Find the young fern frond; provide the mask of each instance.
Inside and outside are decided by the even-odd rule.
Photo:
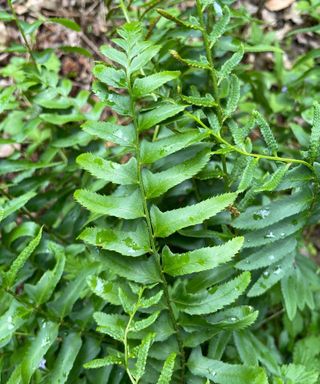
[[[317,160],[317,159],[319,155],[320,132],[320,104],[317,102],[314,103],[314,107],[313,126],[311,132],[309,148],[309,155],[310,161],[311,163]]]
[[[88,122],[83,127],[86,132],[111,141],[125,149],[119,153],[129,153],[129,159],[123,164],[105,159],[100,155],[89,153],[80,155],[76,162],[93,176],[117,186],[108,195],[86,189],[76,191],[75,198],[92,213],[104,218],[97,226],[85,229],[79,236],[89,244],[98,246],[105,250],[103,263],[115,276],[112,286],[120,288],[118,292],[107,293],[108,282],[98,277],[91,279],[89,283],[94,293],[117,306],[121,305],[126,315],[96,312],[94,316],[99,326],[97,330],[104,333],[124,345],[125,352],[121,364],[125,368],[132,383],[138,383],[150,368],[148,362],[153,354],[153,344],[165,343],[168,337],[176,339],[174,350],[169,351],[168,359],[159,375],[159,382],[168,382],[172,375],[178,375],[181,383],[185,380],[185,349],[189,344],[184,342],[182,336],[185,332],[181,316],[183,312],[203,315],[218,311],[238,299],[249,284],[250,274],[246,272],[232,280],[208,291],[205,287],[195,295],[188,292],[187,285],[183,291],[188,298],[186,304],[178,291],[173,291],[167,280],[180,275],[184,284],[188,281],[188,275],[207,272],[229,262],[239,251],[244,240],[240,237],[230,238],[229,242],[212,247],[205,247],[183,253],[173,254],[166,244],[168,237],[187,227],[199,225],[222,211],[235,201],[238,193],[229,193],[213,196],[193,204],[189,202],[182,207],[163,211],[161,200],[164,194],[199,173],[210,160],[210,151],[205,141],[210,135],[209,130],[194,128],[188,124],[179,126],[179,114],[187,107],[167,98],[165,103],[147,104],[147,113],[141,110],[142,98],[176,78],[177,72],[151,73],[152,66],[146,66],[145,51],[157,53],[149,43],[145,49],[139,24],[127,24],[118,31],[122,39],[117,39],[116,44],[122,49],[103,47],[103,53],[121,66],[126,75],[121,96],[128,105],[123,108],[124,114],[130,118],[123,127],[109,122],[94,124]],[[251,324],[256,317],[250,313],[241,312],[241,322],[234,324],[235,328]],[[116,361],[111,355],[85,365],[91,368]],[[152,334],[166,321],[169,327],[165,338]],[[156,140],[150,141],[147,133],[157,126],[160,133]],[[205,101],[193,97],[187,97],[183,100],[202,107]],[[148,317],[144,311],[146,306],[160,306],[158,310]],[[148,298],[142,293],[131,303],[130,298],[151,289],[153,294]],[[135,282],[138,291],[130,284],[123,284],[122,277]],[[173,363],[175,354],[180,360],[173,374]],[[142,340],[138,346],[133,348],[132,339]],[[166,159],[170,156],[173,165],[166,164]],[[172,120],[178,129],[170,129]],[[199,333],[197,346],[202,338]],[[211,102],[205,106],[217,105]],[[143,283],[142,291],[138,288]],[[197,295],[203,298],[200,302]]]
[[[223,13],[219,20],[215,23],[209,35],[209,37],[211,48],[225,32],[227,28],[230,21],[230,11],[229,9],[226,5],[223,9]]]
[[[270,149],[271,153],[276,154],[278,150],[278,145],[269,125],[265,119],[263,117],[258,111],[254,111],[252,114],[256,121],[259,127],[263,137],[267,145]]]

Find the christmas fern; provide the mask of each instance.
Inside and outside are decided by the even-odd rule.
[[[319,86],[316,78],[317,48],[298,57],[289,71],[284,64],[284,52],[270,32],[244,8],[229,1],[196,0],[193,4],[171,1],[122,1],[106,2],[110,41],[100,47],[99,59],[92,68],[93,79],[92,91],[77,90],[78,84],[61,77],[59,57],[51,50],[36,52],[33,47],[39,27],[44,23],[57,23],[76,32],[81,28],[74,21],[61,18],[42,19],[31,23],[19,19],[13,2],[0,12],[0,20],[15,23],[25,45],[9,48],[17,54],[0,71],[9,85],[0,89],[0,150],[8,145],[11,153],[0,159],[0,210],[1,261],[0,270],[0,381],[10,384],[49,383],[171,384],[176,383],[209,384],[317,384],[319,380],[319,271],[313,257],[318,254],[320,157],[319,148],[320,128]],[[274,60],[274,70],[260,70],[255,58],[268,51]],[[82,48],[62,47],[78,54],[93,55]],[[313,17],[318,16],[304,4],[300,6]],[[290,42],[293,31],[285,38]]]

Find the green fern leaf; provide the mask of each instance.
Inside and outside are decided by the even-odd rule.
[[[256,247],[272,243],[290,236],[298,231],[305,225],[306,221],[307,213],[301,213],[296,215],[291,216],[283,220],[268,227],[258,230],[246,233],[244,236],[245,240],[243,248],[249,248]]]
[[[174,135],[171,135],[162,139],[152,142],[144,140],[141,143],[140,149],[141,155],[141,162],[145,164],[149,164],[178,151],[191,145],[197,143],[210,134],[206,133],[202,133],[196,130],[193,130],[182,133]]]
[[[118,275],[132,281],[143,284],[152,284],[157,283],[161,281],[157,267],[154,260],[152,258],[141,260],[134,260],[126,258],[119,258],[119,255],[108,254],[105,258],[101,261],[106,268],[109,269]]]
[[[292,267],[293,265],[294,254],[288,254],[279,264],[273,265],[263,272],[263,273],[250,289],[247,295],[250,297],[255,297],[261,295],[273,286],[285,276]]]
[[[219,19],[214,25],[212,30],[209,35],[209,39],[212,47],[215,44],[219,38],[224,34],[230,21],[230,13],[229,9],[226,5],[223,9],[223,13],[221,17]]]
[[[108,215],[126,219],[134,219],[139,218],[144,216],[143,206],[140,192],[138,189],[130,195],[122,197],[118,196],[107,196],[103,195],[93,192],[85,190],[77,190],[74,194],[75,199],[83,206],[91,212],[103,215]]]
[[[138,97],[142,97],[147,95],[162,86],[162,85],[179,77],[180,73],[179,71],[165,71],[141,78],[135,79],[133,87],[133,95],[138,98]]]
[[[295,318],[297,311],[299,298],[297,294],[297,290],[298,282],[296,278],[295,279],[295,274],[293,271],[293,273],[285,275],[281,280],[281,289],[284,303],[286,311],[288,317],[291,321]]]
[[[288,165],[284,165],[280,166],[271,176],[270,179],[265,182],[261,187],[257,188],[256,192],[268,191],[272,191],[276,189],[279,185],[285,176],[290,166],[290,164],[286,164]]]
[[[121,65],[122,67],[126,68],[128,65],[128,61],[127,57],[124,52],[122,52],[110,46],[104,45],[100,47],[100,50],[104,56],[105,56],[110,60]]]
[[[259,127],[263,137],[267,145],[270,149],[272,153],[276,153],[278,149],[278,145],[269,125],[265,119],[263,117],[258,111],[254,111],[252,114],[256,121]]]
[[[211,68],[207,60],[203,61],[197,61],[183,58],[179,55],[177,51],[173,50],[170,50],[171,55],[177,60],[182,63],[190,67],[202,69],[206,70]]]
[[[27,260],[38,246],[41,240],[42,234],[42,228],[41,228],[38,233],[36,237],[29,243],[17,257],[13,262],[9,269],[5,274],[3,280],[4,284],[7,288],[11,288],[15,281],[17,275],[20,270],[24,265]]]
[[[176,17],[170,13],[162,9],[157,9],[157,11],[160,15],[169,20],[172,21],[181,26],[189,29],[200,30],[202,30],[202,27],[199,25],[190,23],[182,20]]]
[[[243,135],[242,131],[239,127],[237,123],[233,120],[229,120],[228,122],[228,126],[232,135],[232,137],[234,141],[237,146],[242,147],[244,146],[243,139]]]
[[[166,359],[162,369],[161,372],[160,376],[157,382],[157,384],[170,384],[173,372],[176,357],[176,353],[171,353]]]
[[[94,155],[90,153],[84,153],[77,157],[77,163],[84,169],[92,175],[99,179],[123,185],[138,184],[137,163],[135,158],[131,158],[128,162],[124,164],[120,164],[110,161],[104,159],[99,156]]]
[[[109,356],[102,358],[92,360],[84,364],[84,368],[89,369],[95,369],[111,365],[124,365],[124,357],[121,357],[117,355],[109,355]]]
[[[155,55],[159,52],[161,46],[157,45],[152,45],[144,49],[142,49],[132,60],[128,67],[128,71],[130,74],[139,71],[149,63]]]
[[[286,256],[291,253],[296,249],[297,243],[295,239],[291,237],[286,238],[288,239],[281,240],[274,243],[269,244],[254,252],[236,264],[236,268],[243,270],[254,270],[269,266],[282,260]]]
[[[134,147],[135,139],[135,131],[133,125],[122,126],[109,122],[104,122],[88,121],[81,126],[84,131],[91,135],[96,136],[101,139],[126,147]]]
[[[243,329],[248,327],[254,323],[258,316],[258,311],[254,311],[252,306],[239,306],[231,308],[217,312],[219,313],[212,315],[208,318],[208,323],[213,325],[217,328],[227,330],[238,330]]]
[[[49,309],[57,316],[61,319],[66,316],[70,313],[76,301],[78,300],[87,284],[86,281],[89,275],[93,274],[97,268],[95,264],[94,266],[88,266],[78,274],[76,278],[73,280],[60,291],[58,296],[51,302],[47,304]]]
[[[209,359],[209,358],[202,356],[201,351],[199,348],[193,350],[188,362],[188,366],[191,372],[195,375],[209,379],[220,384],[245,384],[249,383],[256,384],[268,384],[268,381],[266,373],[264,369],[260,367],[228,364],[221,361]]]
[[[166,237],[180,229],[193,225],[199,224],[213,216],[224,209],[229,205],[233,203],[237,196],[237,193],[229,193],[210,198],[199,203],[189,206],[165,212],[161,212],[156,206],[152,206],[150,213],[154,230],[155,237]]]
[[[30,384],[32,376],[38,368],[43,357],[46,353],[50,347],[55,341],[57,337],[59,325],[52,322],[44,322],[41,326],[39,331],[35,338],[30,345],[26,354],[22,361],[21,366],[21,376],[23,384]]]
[[[231,57],[231,58],[226,61],[222,66],[218,73],[218,84],[220,84],[222,80],[229,76],[229,75],[235,67],[239,64],[242,59],[244,54],[244,49],[242,45],[240,49],[240,50],[234,53]]]
[[[125,331],[126,326],[128,322],[129,317],[125,315],[111,314],[107,314],[103,312],[95,312],[93,316],[98,326],[97,330],[102,333],[108,334],[111,337],[115,339],[120,341],[124,339]]]
[[[57,261],[55,267],[51,270],[45,272],[40,279],[36,285],[25,284],[24,288],[29,297],[38,305],[42,304],[48,301],[52,295],[63,274],[65,263],[65,255],[62,249],[52,244],[51,247],[55,254]]]
[[[189,96],[181,95],[181,99],[187,103],[187,104],[204,107],[208,107],[209,108],[217,106],[217,104],[216,102],[211,95],[207,95],[206,97],[201,97]]]
[[[253,178],[257,168],[259,160],[258,158],[250,158],[243,172],[238,189],[239,192],[245,191],[247,189],[251,186]]]
[[[140,346],[139,347],[137,359],[135,366],[135,378],[138,382],[143,375],[145,371],[146,364],[149,351],[149,350],[155,336],[156,335],[151,333],[146,336],[142,341]]]
[[[170,189],[197,174],[205,165],[209,160],[210,156],[210,152],[207,148],[194,156],[190,159],[178,165],[172,167],[167,170],[161,172],[153,173],[146,169],[144,169],[142,173],[145,192],[146,196],[148,199],[157,197],[162,195]]]
[[[97,79],[106,84],[112,87],[119,88],[123,88],[126,84],[126,76],[124,71],[122,70],[117,70],[111,67],[108,67],[102,64],[97,64],[93,69],[93,74]]]
[[[104,300],[114,305],[119,305],[121,304],[118,293],[119,293],[119,290],[121,283],[111,279],[108,281],[93,275],[92,275],[87,278],[87,281],[88,285],[94,294],[100,297]]]
[[[0,222],[13,213],[21,208],[30,200],[34,197],[36,196],[36,192],[32,191],[30,191],[18,197],[11,200],[4,205],[4,206],[0,207]]]
[[[186,106],[171,104],[167,103],[159,106],[152,110],[143,114],[139,115],[138,121],[139,131],[144,131],[149,129],[153,127],[163,121],[178,114],[186,108]]]
[[[227,100],[226,109],[224,113],[227,117],[231,116],[236,110],[237,109],[240,98],[240,82],[237,76],[233,74],[230,77],[229,91]]]
[[[97,227],[91,228],[86,228],[79,236],[80,239],[92,245],[98,246],[104,249],[117,252],[123,255],[135,257],[140,256],[150,251],[150,246],[147,228],[145,224],[140,223],[135,231],[128,231],[126,232],[119,230],[108,228],[105,229]]]
[[[264,206],[254,206],[249,208],[237,218],[233,221],[236,228],[256,230],[257,229],[264,228],[278,222],[279,218],[284,219],[288,217],[307,210],[310,206],[313,198],[312,193],[309,189],[304,189],[304,190],[297,192],[290,196],[285,196],[276,200],[269,204]]]
[[[76,333],[69,333],[63,341],[62,346],[57,357],[54,365],[47,379],[49,383],[59,383],[63,384],[68,381],[68,376],[73,366],[82,344],[82,341],[80,335]]]
[[[317,101],[314,104],[314,109],[313,124],[311,132],[309,150],[309,157],[311,162],[313,162],[317,159],[319,155],[320,135],[320,105]]]
[[[219,265],[227,262],[231,260],[241,248],[244,240],[242,237],[237,237],[224,244],[219,246],[203,248],[185,253],[181,254],[173,254],[168,247],[165,247],[162,254],[164,266],[163,265],[164,272],[172,276],[176,276],[183,275],[215,268]]]
[[[219,286],[213,288],[208,291],[185,295],[181,292],[177,294],[178,296],[174,296],[174,300],[177,302],[176,304],[179,309],[189,314],[194,315],[208,314],[213,313],[234,302],[246,289],[250,282],[250,272],[245,272],[235,278]]]
[[[158,293],[148,298],[141,298],[139,303],[139,307],[142,308],[148,308],[152,306],[157,304],[159,302],[163,295],[163,291],[159,291]]]
[[[142,330],[152,325],[157,319],[160,313],[159,311],[156,311],[146,318],[142,320],[134,321],[132,323],[129,329],[131,333],[132,332],[137,332]]]

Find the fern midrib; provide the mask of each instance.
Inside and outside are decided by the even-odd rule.
[[[149,240],[152,252],[151,253],[155,258],[160,275],[161,281],[170,318],[172,325],[175,331],[180,353],[181,375],[181,383],[185,383],[185,367],[186,363],[185,358],[185,354],[183,345],[183,341],[180,334],[180,330],[175,317],[169,293],[168,285],[161,264],[161,258],[156,245],[150,214],[148,207],[146,195],[143,183],[142,172],[142,165],[140,155],[140,145],[139,128],[137,118],[135,99],[134,100],[132,89],[131,77],[127,73],[128,92],[130,100],[130,111],[132,116],[136,134],[136,140],[135,144],[137,165],[138,182],[143,204],[143,208],[149,236]]]

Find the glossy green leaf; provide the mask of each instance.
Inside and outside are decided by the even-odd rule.
[[[152,110],[139,115],[138,121],[139,131],[144,131],[149,129],[153,127],[163,121],[178,114],[186,108],[186,106],[171,104],[167,103],[159,106]]]
[[[133,146],[135,138],[135,133],[133,125],[122,126],[109,122],[104,122],[88,121],[81,126],[83,130],[91,135],[96,136],[101,139],[107,141],[123,146]]]
[[[145,164],[149,164],[189,146],[193,144],[197,143],[207,136],[208,136],[208,133],[202,133],[196,130],[188,131],[187,132],[175,135],[171,135],[162,139],[152,142],[144,140],[141,143],[140,151],[141,153],[141,162]]]
[[[128,317],[124,315],[111,314],[107,314],[103,312],[95,312],[93,316],[98,326],[97,330],[102,333],[108,334],[108,335],[117,340],[123,340],[125,333],[125,329],[128,321]]]
[[[137,169],[137,163],[135,158],[131,158],[127,163],[121,164],[103,159],[102,157],[89,153],[84,153],[77,157],[77,163],[84,169],[97,178],[100,179],[122,185],[137,184],[138,180]]]
[[[279,218],[283,219],[301,212],[307,210],[310,206],[312,199],[311,190],[305,189],[290,196],[285,196],[274,201],[267,205],[261,206],[254,206],[249,208],[237,218],[234,220],[233,225],[237,228],[254,230],[267,227],[279,221]]]
[[[152,224],[154,228],[154,233],[156,237],[166,237],[182,228],[194,225],[199,224],[213,216],[224,209],[228,206],[233,203],[237,196],[237,193],[229,193],[213,197],[196,204],[173,210],[164,212],[161,212],[156,206],[152,206],[150,213],[151,213]]]
[[[1,207],[0,208],[0,222],[13,213],[21,208],[30,200],[34,197],[36,196],[36,192],[32,191],[30,191],[23,194],[18,197],[8,201],[6,204]]]
[[[225,263],[231,260],[241,248],[244,239],[241,237],[237,237],[220,246],[203,248],[185,253],[181,254],[175,254],[171,252],[169,248],[165,247],[162,254],[164,266],[163,268],[166,273],[173,276],[183,275],[206,270],[214,268],[221,264]]]
[[[123,88],[126,84],[126,79],[125,72],[122,70],[117,70],[111,67],[108,67],[102,64],[99,64],[94,67],[93,72],[94,76],[99,80],[109,86],[117,88]]]
[[[95,272],[96,266],[91,267],[87,267],[78,274],[77,277],[73,280],[60,291],[58,296],[52,302],[48,303],[49,309],[57,316],[61,319],[69,314],[72,310],[73,306],[78,299],[81,295],[83,290],[86,286],[86,281],[89,275],[91,275]]]
[[[228,364],[221,361],[209,359],[209,358],[202,356],[200,349],[195,349],[192,353],[188,361],[188,366],[193,374],[206,378],[213,381],[218,384],[245,384],[249,383],[256,384],[268,384],[268,381],[266,373],[263,368],[259,367],[232,364]]]
[[[139,190],[137,190],[128,196],[107,196],[103,195],[93,192],[85,190],[77,190],[74,195],[76,200],[83,206],[91,212],[96,213],[102,215],[108,215],[126,219],[134,219],[139,218],[144,216],[144,213],[142,201]]]
[[[82,344],[81,336],[76,333],[69,333],[64,339],[60,350],[55,362],[55,364],[47,379],[49,383],[60,383],[62,384],[68,381],[68,376],[73,366]]]
[[[141,260],[127,259],[119,258],[119,255],[108,254],[104,257],[103,264],[109,269],[118,275],[132,281],[143,284],[150,284],[157,283],[161,281],[157,267],[154,260],[152,258]]]
[[[174,301],[177,301],[176,306],[188,314],[195,315],[208,314],[213,313],[234,302],[246,289],[250,282],[250,272],[245,272],[231,280],[218,286],[212,288],[208,291],[201,291],[195,294],[191,294],[179,293],[179,296],[174,297]]]
[[[181,95],[182,100],[188,104],[203,107],[207,107],[209,108],[217,106],[217,103],[212,96],[208,94],[206,97],[201,97],[189,96]]]
[[[29,297],[38,305],[42,304],[48,301],[53,293],[56,287],[60,280],[64,270],[65,262],[65,255],[62,249],[60,249],[56,246],[52,246],[54,250],[56,259],[56,264],[54,268],[45,272],[40,279],[37,284],[33,285],[29,284],[25,284],[24,288]]]
[[[172,167],[166,170],[161,172],[153,173],[145,168],[142,173],[143,181],[145,192],[147,198],[154,198],[160,196],[166,192],[170,189],[197,174],[205,165],[209,161],[210,155],[209,150],[205,149],[190,159],[189,159],[182,163]]]
[[[35,338],[30,345],[26,354],[22,361],[21,366],[21,376],[23,384],[27,384],[31,382],[32,376],[38,368],[43,357],[46,353],[50,347],[55,341],[57,337],[59,325],[51,322],[43,322]]]
[[[137,78],[134,82],[133,87],[133,96],[138,97],[146,96],[160,87],[164,84],[175,79],[179,77],[180,73],[179,71],[164,71],[152,75],[141,78]]]
[[[253,270],[269,266],[279,261],[283,258],[289,254],[294,251],[297,245],[297,241],[292,237],[288,237],[287,239],[282,240],[272,243],[261,248],[252,253],[247,257],[242,260],[236,264],[236,268],[243,270]]]
[[[91,228],[86,228],[79,236],[80,239],[88,243],[102,248],[107,250],[114,251],[126,256],[138,257],[144,254],[150,252],[150,246],[147,228],[145,224],[139,224],[135,231],[124,231],[108,228],[105,229],[97,227]]]

